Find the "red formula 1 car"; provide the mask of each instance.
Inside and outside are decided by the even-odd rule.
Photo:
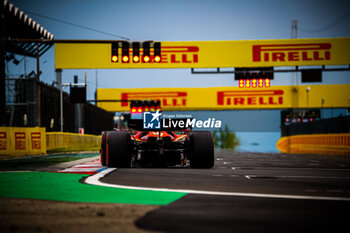
[[[112,167],[162,167],[189,166],[193,168],[212,168],[214,165],[214,146],[212,134],[208,131],[193,131],[190,129],[183,129],[175,128],[164,130],[161,129],[156,131],[143,129],[142,119],[128,119],[128,131],[105,131],[102,133],[101,154],[101,161],[102,165]],[[143,106],[143,109],[148,108]],[[143,112],[138,110],[138,113]]]

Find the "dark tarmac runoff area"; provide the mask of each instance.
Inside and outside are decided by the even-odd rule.
[[[223,150],[217,150],[215,154],[215,167],[211,169],[197,169],[183,168],[151,169],[147,168],[117,169],[103,178],[101,182],[121,185],[154,188],[163,188],[179,190],[189,194],[172,203],[150,212],[136,222],[137,226],[143,229],[165,232],[342,232],[347,229],[350,215],[350,157],[344,156],[272,154],[252,153],[241,153]]]

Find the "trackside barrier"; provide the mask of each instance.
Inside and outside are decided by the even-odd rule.
[[[289,136],[280,138],[277,144],[277,149],[282,153],[310,154],[318,154],[341,155],[350,155],[350,133],[345,133],[343,134],[321,134],[301,135]]]
[[[25,127],[0,127],[0,155],[9,155],[13,156],[22,155],[37,155],[46,154],[46,129],[38,127],[29,128]]]
[[[88,151],[99,150],[101,145],[101,136],[91,135],[84,135],[72,133],[56,132],[50,132],[46,134],[47,148],[47,152],[54,152],[77,151]]]

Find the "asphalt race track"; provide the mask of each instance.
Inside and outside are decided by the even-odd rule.
[[[350,216],[350,158],[343,156],[310,155],[259,154],[251,153],[236,153],[228,151],[216,151],[216,161],[214,169],[192,169],[188,168],[150,169],[137,168],[129,169],[118,169],[106,175],[101,181],[105,183],[129,186],[182,190],[188,194],[176,201],[147,214],[136,222],[137,226],[144,229],[167,232],[326,232],[338,232],[348,228],[347,222]]]

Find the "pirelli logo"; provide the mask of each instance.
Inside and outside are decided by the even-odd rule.
[[[0,132],[0,150],[7,150],[7,133],[5,132]]]
[[[39,132],[31,132],[31,139],[32,149],[35,150],[40,150],[41,148],[41,133]]]
[[[311,43],[309,44],[286,44],[254,45],[252,46],[253,58],[253,62],[280,62],[303,61],[312,61],[331,60],[331,47],[332,47],[330,43]]]
[[[235,107],[243,106],[241,107],[248,106],[276,106],[283,105],[283,98],[284,90],[246,90],[242,91],[217,91],[217,106],[237,106]]]
[[[128,107],[129,104],[128,101],[133,100],[160,100],[161,102],[161,106],[164,107],[185,107],[187,104],[187,92],[175,91],[171,92],[122,92],[121,95],[122,103],[121,101],[121,106],[124,107]]]
[[[162,49],[161,58],[161,63],[198,63],[199,61],[199,54],[198,56],[199,51],[199,47],[195,46],[162,46],[161,51]]]
[[[24,132],[15,132],[15,150],[26,150],[26,133]]]

